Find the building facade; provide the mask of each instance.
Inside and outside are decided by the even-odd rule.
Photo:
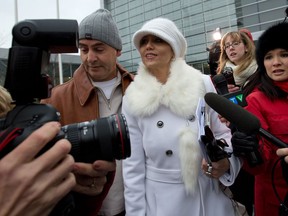
[[[285,16],[285,10],[287,7],[287,0],[180,0],[176,1],[172,0],[104,0],[104,7],[111,11],[118,25],[122,37],[123,47],[122,54],[119,59],[120,63],[132,72],[136,72],[140,58],[132,43],[132,36],[143,24],[146,21],[156,17],[165,17],[173,20],[180,29],[187,40],[188,46],[186,61],[190,64],[204,72],[209,74],[209,67],[207,63],[208,56],[207,47],[214,43],[212,35],[216,28],[220,28],[222,34],[231,31],[246,28],[252,32],[253,38],[257,41],[258,36],[269,26],[274,23],[283,21]]]
[[[122,54],[119,58],[119,62],[130,72],[135,72],[140,61],[140,57],[132,43],[132,36],[143,24],[146,21],[156,17],[165,17],[173,20],[180,29],[187,40],[188,46],[186,60],[191,65],[205,73],[210,73],[208,62],[208,53],[207,48],[215,42],[212,36],[216,28],[220,28],[222,35],[229,31],[237,30],[243,28],[250,30],[256,43],[259,36],[267,27],[273,25],[274,23],[283,21],[286,15],[285,12],[288,0],[177,0],[101,0],[101,6],[111,11],[119,29],[123,44]],[[65,81],[72,77],[74,70],[79,66],[80,62],[79,56],[73,56],[63,55],[62,61],[63,65],[63,80]],[[49,73],[55,85],[59,84],[59,72],[58,61],[56,57],[52,55],[50,62]],[[8,49],[0,49],[0,85],[2,85],[6,71],[8,54]]]

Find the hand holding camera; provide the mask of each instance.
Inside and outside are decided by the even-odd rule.
[[[0,160],[0,202],[1,206],[0,211],[0,215],[14,215],[29,216],[48,215],[52,208],[75,186],[75,177],[71,172],[73,168],[74,161],[72,157],[68,154],[71,148],[71,144],[66,140],[62,139],[57,142],[47,151],[40,156],[35,158],[39,151],[52,139],[53,139],[60,130],[60,124],[57,122],[49,122],[33,132],[18,146],[12,151]],[[70,206],[65,207],[70,208]]]

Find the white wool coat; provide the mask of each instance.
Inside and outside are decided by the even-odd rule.
[[[201,163],[203,156],[198,139],[198,120],[200,116],[196,114],[199,99],[204,97],[206,92],[215,90],[210,77],[187,65],[183,59],[178,59],[172,62],[168,80],[165,84],[161,84],[147,70],[144,65],[140,64],[135,80],[129,86],[123,99],[122,111],[126,118],[129,129],[131,144],[131,157],[123,160],[123,173],[125,189],[125,207],[127,216],[227,216],[234,215],[232,204],[229,198],[225,196],[219,188],[219,181],[206,176],[201,169]],[[226,151],[232,151],[230,142],[231,136],[230,130],[218,120],[218,114],[206,105],[206,122],[210,122],[210,126],[216,138],[225,138],[229,146]],[[219,179],[224,185],[229,186],[233,183],[240,169],[241,164],[238,158],[233,156],[229,158],[230,164],[230,172],[225,174]]]

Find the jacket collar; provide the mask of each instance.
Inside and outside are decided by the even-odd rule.
[[[75,72],[73,76],[73,78],[75,85],[76,93],[78,98],[81,105],[81,106],[85,105],[92,93],[93,94],[95,92],[94,88],[95,88],[90,80],[90,79],[87,73],[84,68],[83,64],[81,64]],[[130,74],[122,67],[117,63],[116,66],[121,75],[121,80],[123,83],[122,87],[123,91],[126,89],[130,82],[133,78],[134,77]],[[124,83],[124,79],[127,77],[128,81],[127,82],[125,81]]]
[[[131,110],[135,115],[146,116],[152,115],[158,108],[161,105],[168,107],[171,111],[182,117],[188,117],[195,113],[199,99],[204,97],[205,93],[205,87],[202,76],[202,73],[194,68],[187,65],[183,59],[176,59],[171,63],[170,74],[167,81],[164,85],[157,81],[157,80],[147,69],[142,63],[140,64],[137,75],[136,75],[133,83],[129,87],[126,92],[127,100]]]

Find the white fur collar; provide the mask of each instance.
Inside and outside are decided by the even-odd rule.
[[[182,117],[188,117],[192,114],[195,114],[199,97],[204,97],[205,93],[205,87],[201,72],[186,64],[183,59],[177,59],[171,64],[170,75],[167,82],[163,85],[149,72],[147,70],[145,66],[141,63],[138,70],[138,74],[135,77],[134,82],[131,83],[125,94],[131,110],[136,116],[149,116],[155,112],[161,104],[171,109],[171,111]]]

